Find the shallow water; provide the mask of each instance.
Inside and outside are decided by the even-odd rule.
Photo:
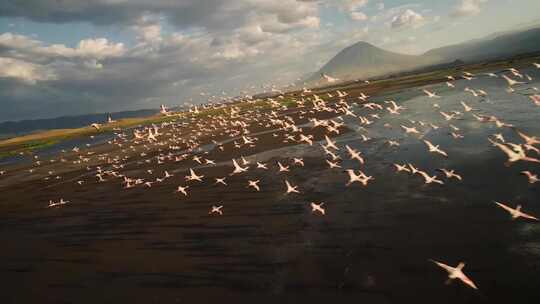
[[[346,144],[364,153],[365,165],[349,160],[344,148],[340,152],[342,169],[328,170],[320,145],[297,145],[263,152],[246,157],[250,161],[274,162],[294,157],[304,157],[306,167],[291,166],[291,174],[284,175],[272,170],[250,170],[246,175],[228,176],[230,168],[198,168],[211,182],[190,185],[191,197],[178,197],[173,191],[183,179],[184,167],[176,170],[174,179],[150,190],[140,188],[124,191],[115,183],[89,183],[86,187],[47,188],[44,183],[36,183],[36,189],[18,209],[14,207],[0,217],[0,240],[6,245],[1,254],[4,263],[0,270],[8,279],[3,282],[13,293],[12,304],[28,299],[50,302],[172,302],[201,302],[212,297],[232,299],[238,295],[245,302],[283,296],[294,303],[348,300],[370,303],[538,303],[537,287],[540,283],[540,224],[522,220],[512,221],[506,212],[495,206],[494,200],[523,205],[525,212],[540,215],[540,185],[530,185],[519,172],[526,169],[540,174],[540,166],[531,164],[504,165],[505,155],[486,140],[488,136],[501,132],[509,142],[521,142],[511,128],[497,129],[493,123],[479,123],[467,112],[462,119],[451,121],[466,138],[455,140],[449,134],[449,124],[431,104],[438,102],[442,111],[463,110],[459,102],[463,100],[483,114],[494,115],[531,135],[540,136],[540,107],[534,106],[527,96],[506,93],[504,80],[481,78],[470,81],[456,81],[457,89],[449,90],[444,84],[426,87],[444,97],[430,100],[417,88],[372,99],[379,102],[392,98],[408,108],[400,116],[381,115],[381,119],[360,132],[357,118],[342,117],[351,131],[335,139],[341,148]],[[395,174],[394,163],[410,162],[428,173],[441,175],[437,168],[453,168],[465,179],[461,182],[442,178],[446,185],[424,185],[422,178],[404,173]],[[446,274],[427,259],[439,260],[454,266],[461,261],[466,261],[465,272],[480,286],[477,293],[457,282],[445,286]],[[346,187],[347,177],[343,169],[360,169],[375,178],[366,188],[356,184]],[[422,136],[405,135],[399,125],[413,126],[409,119],[437,124],[438,130],[416,125]],[[75,202],[66,208],[48,209],[38,205],[61,194]],[[449,153],[449,158],[429,153],[421,139],[428,139]],[[222,201],[226,211],[223,217],[208,217],[208,206]],[[325,202],[326,216],[313,216],[309,207],[310,201]],[[284,195],[284,178],[299,186],[302,195]],[[476,98],[462,90],[466,87],[485,89],[489,98]],[[261,178],[261,192],[248,191],[245,180]],[[228,188],[219,188],[212,184],[214,176],[227,176]],[[388,147],[387,139],[400,141],[400,147]],[[366,134],[374,139],[363,143],[359,134]],[[523,93],[528,86],[540,86],[537,81],[516,90]],[[215,149],[213,145],[201,146],[203,152]],[[534,77],[540,77],[536,70],[527,70]],[[364,115],[369,111],[356,108],[357,113]],[[12,203],[20,203],[15,196]]]
[[[367,163],[364,167],[349,159],[345,151],[340,151],[342,170],[349,168],[359,169],[376,178],[367,188],[342,186],[348,180],[334,171],[312,166],[296,176],[303,176],[303,182],[298,185],[308,193],[300,201],[325,201],[329,215],[335,212],[334,220],[322,221],[312,218],[303,218],[309,230],[303,230],[303,251],[320,257],[322,263],[309,266],[324,271],[341,267],[350,276],[354,267],[360,268],[367,288],[377,280],[376,273],[395,284],[382,292],[422,301],[421,293],[414,295],[406,293],[403,288],[421,288],[414,283],[429,265],[427,259],[449,260],[453,265],[462,260],[467,260],[472,272],[484,287],[505,289],[502,293],[522,292],[523,299],[532,299],[535,288],[540,282],[540,274],[537,270],[540,266],[540,227],[538,223],[521,220],[512,221],[505,211],[495,206],[494,201],[507,202],[513,206],[521,204],[526,211],[536,215],[540,214],[540,184],[529,185],[525,176],[519,173],[524,169],[540,174],[540,166],[532,163],[518,163],[509,167],[505,166],[506,156],[497,148],[491,145],[487,138],[500,132],[508,142],[519,143],[523,142],[512,128],[497,128],[494,123],[477,122],[470,113],[463,114],[459,119],[448,122],[439,112],[463,111],[460,100],[477,109],[476,114],[493,115],[530,135],[540,135],[540,107],[535,106],[528,97],[529,87],[540,87],[539,81],[515,87],[516,93],[506,93],[505,80],[482,77],[471,81],[457,80],[455,89],[447,89],[446,84],[424,87],[443,96],[439,99],[430,99],[422,93],[423,87],[372,99],[380,102],[391,99],[408,108],[398,116],[387,113],[379,120],[362,131],[358,119],[348,116],[343,118],[349,128],[357,131],[335,138],[339,146],[348,145],[363,152]],[[320,146],[303,145],[278,149],[251,156],[253,160],[264,161],[286,157],[320,157],[324,155]],[[433,175],[438,174],[447,185],[423,185],[423,178],[402,173],[396,174],[391,163],[410,163]],[[422,135],[405,135],[399,124],[412,127],[411,120],[435,124],[440,129],[414,124]],[[429,153],[421,139],[426,139],[438,145],[449,154],[449,158]],[[465,178],[462,182],[444,179],[438,168],[454,169]],[[489,96],[482,99],[462,90],[466,87],[488,91]],[[348,285],[347,275],[334,273],[327,276],[337,280],[343,289]],[[453,139],[449,122],[460,129],[457,133],[464,135],[464,139]],[[472,301],[494,303],[499,301],[492,295],[490,299],[479,297]],[[398,140],[401,147],[389,147],[385,140]],[[392,267],[407,267],[411,269],[398,274]],[[534,78],[540,77],[538,70],[525,71]],[[357,107],[353,112],[363,115],[371,112]],[[374,138],[367,142],[361,141],[360,133]],[[356,254],[368,259],[364,262],[353,261]],[[388,258],[389,270],[378,262]],[[453,295],[449,299],[464,301],[464,297]],[[385,277],[384,272],[395,273],[393,278]],[[294,242],[288,250],[293,251],[298,244]],[[405,259],[404,265],[395,259]],[[441,108],[432,107],[436,101]],[[383,127],[387,123],[391,124],[391,128]]]
[[[102,134],[97,134],[92,138],[89,136],[68,140],[65,140],[58,143],[50,146],[46,148],[36,150],[33,154],[38,156],[42,158],[52,157],[58,154],[63,150],[67,151],[71,151],[73,148],[77,147],[81,149],[85,149],[90,148],[95,145],[100,145],[105,143],[110,140],[114,139],[117,136],[113,133],[106,133]],[[7,157],[0,160],[0,165],[8,165],[16,163],[29,163],[33,160],[29,156],[25,155],[14,155],[16,156]],[[87,144],[91,146],[86,147]]]

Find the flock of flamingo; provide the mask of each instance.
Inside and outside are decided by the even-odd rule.
[[[363,132],[357,136],[364,142],[370,142],[369,127],[384,114],[396,116],[408,109],[393,100],[377,103],[369,101],[370,96],[362,93],[354,99],[348,93],[338,90],[316,94],[311,90],[305,88],[294,96],[284,94],[264,99],[245,98],[241,103],[225,102],[218,104],[194,106],[188,111],[175,113],[162,106],[161,113],[171,119],[160,123],[134,128],[131,135],[120,131],[107,144],[120,148],[125,154],[114,155],[81,150],[78,146],[72,149],[72,163],[82,165],[94,160],[102,163],[96,167],[87,166],[88,171],[93,172],[91,178],[100,183],[119,181],[124,189],[139,187],[151,188],[167,180],[177,181],[176,195],[180,198],[197,194],[189,188],[196,183],[205,183],[209,187],[228,187],[228,179],[250,172],[257,175],[258,170],[273,170],[280,174],[275,178],[282,178],[283,192],[288,196],[301,196],[304,190],[286,175],[297,166],[304,166],[303,157],[277,161],[275,164],[251,161],[242,156],[222,162],[206,158],[209,152],[201,148],[210,138],[215,153],[226,153],[225,143],[232,143],[231,148],[242,155],[250,154],[249,149],[257,146],[258,134],[249,131],[250,126],[260,127],[272,133],[272,137],[290,145],[306,145],[320,147],[329,170],[337,170],[348,175],[347,187],[368,187],[375,178],[362,170],[367,161],[362,153],[348,145],[340,146],[333,138],[343,133],[346,127],[342,117],[357,119]],[[488,139],[490,144],[508,157],[507,165],[518,162],[540,165],[540,138],[529,135],[510,124],[493,115],[485,115],[462,100],[461,107],[447,113],[437,110],[448,125],[444,126],[425,121],[411,121],[399,125],[405,136],[415,136],[426,145],[426,152],[441,158],[451,157],[444,148],[420,136],[420,128],[449,128],[453,140],[459,140],[465,136],[452,120],[469,119],[488,124],[494,124],[499,128],[512,128],[523,142],[517,143],[508,142],[499,132]],[[428,172],[411,163],[393,163],[396,173],[420,177],[425,184],[443,185],[452,181],[461,182],[465,178],[451,168],[440,168],[435,172]],[[461,75],[448,76],[446,84],[451,89],[456,89],[454,82],[459,79],[466,81],[481,77],[499,78],[507,84],[507,92],[513,93],[515,88],[532,80],[531,76],[512,68],[498,73],[476,74],[465,72]],[[460,280],[469,287],[477,289],[477,285],[463,271],[465,264],[461,263],[453,267],[438,261],[431,261],[448,272],[448,278]],[[523,211],[522,206],[506,202],[493,201],[493,206],[507,212],[511,218],[538,221],[537,217]],[[216,177],[212,180],[205,179],[204,172],[205,168],[216,166],[227,166],[232,163],[232,171],[226,176]],[[182,179],[175,177],[177,171],[164,171],[156,177],[159,165],[165,163],[183,164],[187,173]],[[149,177],[129,176],[122,169],[132,166],[146,165],[156,167],[143,172]],[[312,201],[307,205],[313,215],[324,216],[328,211],[325,202]],[[220,202],[209,205],[208,215],[221,216],[227,212],[226,206]],[[261,191],[261,177],[244,181],[246,191]],[[435,109],[441,107],[435,101],[444,100],[440,94],[423,89]],[[531,169],[522,172],[530,184],[538,183],[540,179]],[[490,95],[485,90],[466,87],[465,91],[476,97],[484,97]],[[57,201],[50,200],[47,207],[56,208],[68,206],[71,202],[62,198]],[[343,168],[342,158],[347,158],[359,165],[355,168]],[[50,170],[45,180],[58,180],[63,177]],[[45,163],[35,155],[32,172]],[[530,98],[534,104],[540,106],[540,94],[531,94]],[[399,148],[399,140],[386,140],[387,146]],[[141,160],[134,162],[127,153],[137,153]],[[74,182],[82,188],[89,180],[80,179]],[[67,163],[68,150],[58,160]],[[99,130],[103,125],[96,123],[91,126]],[[295,110],[298,118],[294,120],[291,110]],[[214,111],[212,115],[202,115],[206,111]],[[318,119],[323,114],[330,118]],[[288,97],[291,103],[284,105]],[[7,171],[0,171],[0,175],[5,175]],[[301,125],[300,120],[309,122]],[[540,70],[540,64],[533,65]],[[384,127],[393,127],[387,123]]]

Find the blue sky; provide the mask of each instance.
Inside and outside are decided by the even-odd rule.
[[[432,48],[465,41],[531,24],[540,24],[540,0],[443,0],[439,1],[373,0],[279,0],[178,0],[104,0],[88,1],[76,0],[60,2],[53,0],[6,0],[0,3],[0,104],[3,109],[0,120],[36,118],[93,112],[103,112],[155,107],[162,103],[175,105],[221,97],[258,92],[289,84],[304,76],[314,72],[341,49],[358,41],[366,41],[383,48],[401,53],[420,54]]]

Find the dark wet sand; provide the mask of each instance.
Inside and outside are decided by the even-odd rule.
[[[141,186],[123,190],[120,178],[106,177],[107,182],[98,183],[94,177],[97,160],[81,165],[62,163],[48,164],[32,174],[24,173],[25,166],[15,166],[0,178],[0,273],[2,277],[2,303],[170,303],[251,302],[326,303],[330,301],[366,303],[537,303],[540,299],[537,290],[540,285],[540,241],[537,234],[517,235],[516,228],[531,229],[537,226],[510,221],[508,215],[495,208],[485,196],[490,191],[495,198],[502,189],[488,188],[491,182],[480,179],[487,175],[508,177],[500,185],[509,185],[514,176],[507,175],[502,155],[463,162],[456,170],[469,178],[467,184],[450,183],[444,187],[423,185],[421,179],[395,173],[382,151],[366,155],[368,162],[363,170],[376,178],[367,188],[355,185],[346,188],[347,176],[340,170],[329,170],[322,153],[305,155],[306,167],[293,166],[291,159],[278,153],[266,161],[271,170],[250,169],[248,173],[227,177],[228,187],[214,185],[214,177],[226,176],[231,172],[230,159],[297,144],[284,142],[269,133],[260,136],[255,148],[235,150],[231,142],[224,145],[225,153],[214,149],[202,157],[216,160],[218,166],[195,169],[205,176],[203,183],[189,182],[189,197],[175,193],[176,186],[185,184],[186,169],[198,165],[193,161],[137,164],[140,151],[127,153],[131,158],[121,173],[144,178],[161,177],[164,169],[176,175],[149,189]],[[430,257],[454,265],[466,260],[465,272],[481,287],[477,292],[457,282],[445,286],[446,273],[430,262]],[[539,187],[518,188],[523,201],[540,203]],[[326,201],[327,216],[312,215],[309,201]],[[301,195],[285,195],[284,176],[303,191]],[[62,197],[72,202],[60,208],[46,208],[48,200]],[[201,144],[226,138],[218,129],[201,138]],[[89,148],[100,153],[119,154],[120,148],[105,145]],[[224,216],[208,216],[210,207],[223,202]],[[261,178],[261,193],[246,187],[248,179]],[[291,164],[291,172],[286,175],[277,172],[277,160]],[[43,180],[49,169],[62,176],[60,180]],[[540,205],[528,203],[528,211],[540,215]],[[528,244],[531,248],[509,248],[509,244]],[[385,146],[376,140],[359,146],[379,145],[382,150]],[[357,164],[343,162],[344,168],[359,168]],[[315,140],[321,140],[324,132],[314,131]],[[249,129],[255,133],[266,129],[254,125]],[[155,170],[153,177],[144,171],[150,168]],[[145,158],[158,154],[154,148]],[[73,159],[74,153],[66,153],[66,159]],[[76,185],[75,180],[85,180],[83,185]],[[192,134],[184,129],[182,136]]]

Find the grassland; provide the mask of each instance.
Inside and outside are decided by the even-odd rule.
[[[154,123],[158,123],[172,120],[178,118],[177,116],[160,116],[156,115],[150,117],[122,119],[112,123],[102,125],[99,130],[89,126],[80,128],[68,129],[57,129],[34,133],[22,136],[12,138],[0,141],[0,159],[22,153],[28,153],[33,151],[50,147],[60,142],[71,139],[100,134],[113,132],[115,130]]]

